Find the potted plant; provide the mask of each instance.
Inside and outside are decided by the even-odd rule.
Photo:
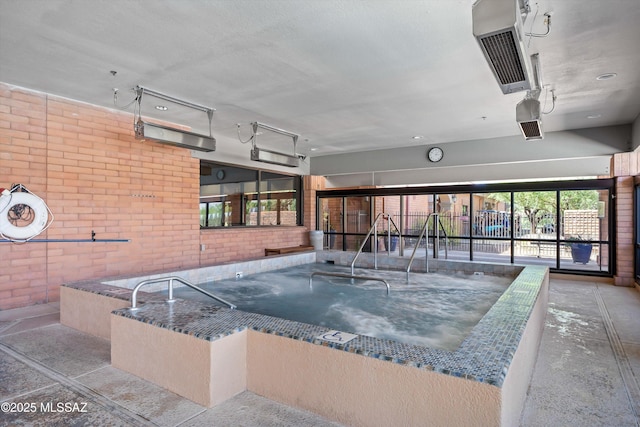
[[[567,239],[567,245],[570,247],[573,261],[574,263],[578,263],[587,264],[590,260],[592,249],[592,245],[589,241],[589,239],[585,239],[579,235],[577,236],[572,236]]]

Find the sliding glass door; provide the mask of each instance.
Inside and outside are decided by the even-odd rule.
[[[383,244],[377,243],[379,250],[388,251],[399,257],[410,256],[415,248],[427,249],[430,257],[446,257],[451,260],[544,265],[555,271],[576,272],[598,275],[612,275],[614,266],[611,242],[612,228],[611,199],[613,180],[576,181],[411,188],[340,190],[318,192],[319,217],[325,232],[335,233],[334,239],[339,244],[325,246],[353,252],[358,249],[377,215],[383,212],[391,215],[401,233],[379,226],[379,232],[399,235],[397,239],[383,238]],[[640,254],[636,258],[636,275],[640,274]],[[636,230],[637,251],[640,251],[640,231]],[[426,223],[426,238],[418,239]],[[368,241],[365,251],[373,249]]]

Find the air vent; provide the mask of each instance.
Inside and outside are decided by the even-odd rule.
[[[493,35],[480,39],[482,43],[500,84],[503,85],[511,85],[517,83],[523,84],[527,81],[517,50],[512,31],[508,31],[503,33]]]
[[[480,0],[473,5],[472,13],[473,25],[473,32],[490,67],[503,93],[506,94],[528,90],[532,89],[532,67],[522,37],[522,14],[517,0]]]
[[[543,139],[542,132],[539,121],[532,121],[530,122],[524,122],[520,123],[521,130],[526,140],[532,140]]]
[[[544,138],[541,116],[540,103],[537,99],[527,98],[516,105],[516,120],[525,139],[526,140],[540,140]]]

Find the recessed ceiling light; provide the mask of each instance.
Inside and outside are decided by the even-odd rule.
[[[606,80],[607,80],[615,78],[617,75],[617,73],[603,73],[605,74],[598,75],[596,78],[596,80],[601,80],[599,81]]]
[[[316,151],[319,149],[317,148],[313,147],[315,148],[310,148],[310,151]]]
[[[160,111],[167,111],[169,107],[161,105],[156,105],[155,108],[156,109]]]
[[[417,140],[425,138],[423,137],[425,136],[417,135],[415,136],[413,136],[412,139]]]
[[[599,114],[592,114],[587,116],[585,116],[589,119],[594,119],[599,118],[603,115]]]

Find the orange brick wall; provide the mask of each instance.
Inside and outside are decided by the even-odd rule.
[[[209,263],[264,256],[264,247],[290,246],[309,243],[305,227],[297,227],[233,230],[199,230],[199,160],[191,157],[190,150],[134,139],[132,114],[89,105],[0,83],[0,187],[8,187],[13,183],[20,183],[45,200],[55,217],[54,222],[38,239],[91,239],[91,232],[95,231],[97,239],[130,239],[125,243],[90,242],[86,243],[0,243],[0,310],[58,300],[60,283],[78,280],[188,268]],[[201,237],[206,249],[200,252]]]
[[[259,258],[265,255],[265,248],[277,248],[304,245],[309,245],[308,229],[304,227],[267,227],[263,228],[249,228],[202,230],[201,235],[201,241],[205,248],[200,254],[201,264],[214,264],[233,261]]]

